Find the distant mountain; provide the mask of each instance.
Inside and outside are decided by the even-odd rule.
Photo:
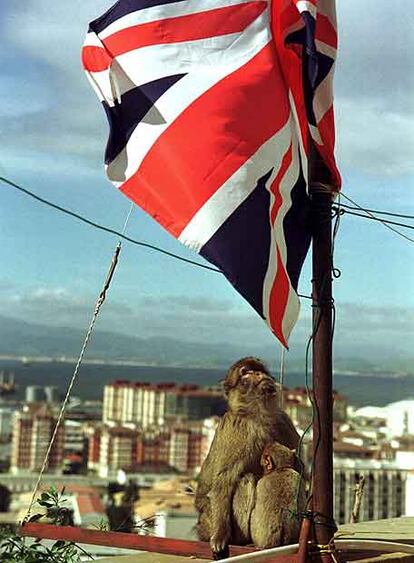
[[[107,331],[96,330],[93,334],[88,349],[87,357],[103,360],[132,361],[148,365],[221,367],[226,366],[236,358],[246,355],[246,351],[234,346],[219,347],[198,342],[185,342],[163,337],[144,339]],[[77,329],[64,327],[59,328],[29,323],[11,318],[0,317],[0,355],[59,358],[63,356],[68,357],[77,357],[86,332]]]
[[[237,358],[253,353],[274,365],[277,361],[278,349],[273,346],[253,346],[251,350],[247,350],[243,347],[227,343],[221,346],[199,342],[181,341],[173,338],[153,337],[145,339],[97,329],[93,334],[88,348],[87,357],[104,361],[132,361],[143,365],[218,368],[226,367]],[[25,356],[29,357],[70,358],[77,357],[86,331],[67,327],[57,328],[0,316],[0,355],[18,357]],[[335,367],[337,371],[367,373],[413,373],[414,360],[400,357],[389,358],[381,356],[377,349],[357,348],[353,345],[352,349],[338,349],[335,359]],[[303,347],[296,346],[289,354],[289,369],[293,371],[304,372],[305,353]]]

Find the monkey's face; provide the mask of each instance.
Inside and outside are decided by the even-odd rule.
[[[256,358],[249,357],[238,361],[230,369],[225,380],[224,386],[230,409],[235,412],[248,411],[253,408],[271,402],[272,404],[279,399],[279,387],[262,362]]]
[[[296,454],[296,450],[292,450],[277,442],[275,442],[265,447],[261,459],[261,465],[263,468],[265,474],[277,469],[288,467],[290,467],[297,470],[297,468],[299,461]]]

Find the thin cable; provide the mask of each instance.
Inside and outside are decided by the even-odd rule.
[[[114,229],[104,226],[86,218],[78,213],[69,210],[59,205],[53,203],[43,198],[5,178],[0,176],[0,181],[1,181],[42,203],[63,213],[73,217],[99,230],[113,234],[133,244],[156,251],[186,263],[219,273],[223,273],[219,269],[188,259],[166,250],[151,244],[136,240]]]
[[[28,521],[30,517],[31,511],[44,473],[49,459],[50,454],[58,432],[61,423],[64,417],[65,411],[82,362],[101,307],[105,301],[107,292],[109,288],[116,268],[118,263],[119,256],[121,249],[121,241],[118,241],[111,262],[108,272],[101,291],[96,302],[94,310],[73,374],[70,381],[59,413],[58,418],[43,461],[31,498],[28,510],[24,521]],[[134,206],[132,205],[127,216],[123,229],[124,233],[125,231]]]
[[[388,222],[381,219],[382,218],[375,217],[375,215],[369,211],[364,209],[363,207],[356,203],[353,199],[346,195],[342,192],[342,196],[347,200],[351,202],[354,205],[373,219],[380,222],[382,224],[387,228],[405,239],[409,241],[414,243],[414,239],[411,238],[406,235],[388,224]]]
[[[125,220],[121,233],[122,238],[125,235],[127,227],[129,221],[135,206],[134,202],[131,202],[130,208]]]
[[[363,208],[364,210],[372,213],[378,215],[384,215],[394,217],[409,219],[413,219],[414,221],[414,215],[410,215],[406,214],[392,212],[367,208]],[[356,210],[361,208],[359,207],[353,207],[349,205],[341,203],[342,207],[347,208],[345,209]]]
[[[338,194],[338,200],[337,205],[333,208],[335,213],[335,219],[332,234],[331,260],[331,269],[333,278],[339,278],[341,275],[341,270],[334,265],[334,259],[336,239],[339,231],[341,219],[343,212],[341,198],[341,194]]]
[[[120,232],[114,229],[104,226],[86,218],[78,213],[69,210],[59,205],[53,203],[43,198],[5,178],[0,176],[0,181],[2,181],[8,185],[22,192],[36,200],[67,215],[71,216],[99,230],[116,235],[122,239],[135,245],[153,250],[178,260],[213,272],[222,274],[221,270],[218,269],[181,256],[152,244],[143,242],[126,236],[124,231]],[[312,300],[311,296],[298,293],[298,297]],[[131,214],[134,206],[133,202],[131,205],[130,214]]]
[[[388,220],[380,219],[382,218],[361,214],[356,211],[352,211],[348,209],[341,209],[341,214],[346,214],[364,218],[368,220],[373,220],[384,223],[388,225],[394,225],[403,227],[409,229],[414,230],[414,225],[412,225],[405,223]],[[334,207],[332,208],[335,210],[338,208]],[[364,214],[366,212],[364,208]],[[350,208],[353,209],[358,209],[356,208]]]

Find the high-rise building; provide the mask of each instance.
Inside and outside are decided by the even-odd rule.
[[[89,445],[89,453],[88,468],[96,469],[96,453],[99,448],[99,460],[98,471],[100,476],[105,477],[121,469],[127,472],[140,472],[144,470],[163,471],[175,470],[181,473],[197,474],[207,453],[205,440],[206,436],[203,422],[186,421],[178,423],[167,424],[163,426],[144,429],[122,426],[104,426],[100,429],[88,429]],[[95,451],[95,458],[91,458]]]
[[[25,406],[22,411],[17,411],[14,416],[13,423],[11,465],[11,472],[16,473],[20,471],[36,471],[40,470],[56,424],[56,417],[47,405],[40,405],[35,403],[30,405]],[[58,431],[48,459],[48,469],[53,470],[60,469],[62,464],[63,457],[64,435],[64,427],[61,426]]]
[[[0,442],[5,441],[5,442],[9,440],[12,432],[12,425],[13,409],[6,407],[0,407]]]
[[[283,391],[283,408],[296,424],[302,428],[306,427],[312,419],[312,405],[311,398],[305,387],[297,387],[292,389],[284,388]],[[345,422],[347,418],[347,400],[345,396],[334,390],[332,395],[333,397],[333,420],[336,422]]]
[[[166,383],[154,384],[125,381],[116,381],[104,387],[103,422],[110,425],[118,425],[131,424],[136,425],[143,429],[153,426],[163,426],[167,421],[184,420],[200,420],[216,414],[223,414],[225,407],[224,399],[219,392],[203,390],[194,385],[183,385],[179,386],[174,383]]]
[[[63,421],[64,431],[64,454],[76,453],[83,454],[85,447],[85,433],[84,424],[81,422],[68,419]]]
[[[87,464],[88,470],[95,471],[99,470],[100,458],[100,450],[102,429],[102,425],[94,423],[86,426],[85,430],[85,434],[87,441]]]
[[[154,468],[166,468],[169,466],[170,450],[170,433],[168,429],[163,427],[147,429],[138,435],[137,454],[137,464],[143,466],[150,466]]]
[[[137,431],[124,427],[107,427],[102,430],[100,441],[100,450],[99,473],[100,477],[107,477],[110,472],[120,469],[131,472],[136,464],[137,452]]]
[[[26,402],[29,403],[38,403],[45,402],[46,400],[46,396],[44,387],[36,385],[34,385],[26,387],[25,398]]]
[[[53,385],[49,386],[45,386],[44,389],[45,394],[47,402],[52,404],[59,403],[61,400],[60,392],[57,386],[51,386]]]
[[[335,520],[340,524],[349,522],[354,502],[356,485],[361,475],[365,477],[360,514],[360,521],[376,520],[403,516],[406,512],[406,487],[407,471],[400,469],[396,463],[373,460],[358,460],[347,458],[349,459],[335,459],[334,464],[334,512]]]

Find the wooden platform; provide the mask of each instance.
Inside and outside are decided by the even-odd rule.
[[[414,517],[399,517],[401,518],[388,519],[376,521],[362,522],[355,524],[346,524],[341,526],[335,536],[337,539],[343,539],[380,540],[414,545]],[[376,555],[370,554],[366,552],[354,552],[351,556],[349,553],[346,560],[362,563],[414,563],[414,556],[401,553]]]
[[[100,559],[106,563],[159,563],[169,563],[188,562],[201,563],[211,556],[208,545],[201,542],[186,542],[182,540],[175,540],[128,534],[87,530],[65,526],[61,528],[42,524],[32,523],[21,529],[27,532],[32,528],[38,533],[28,533],[22,534],[31,536],[39,534],[43,538],[72,540],[97,545],[118,545],[124,547],[131,547],[140,550],[134,555],[107,557]],[[414,517],[403,517],[392,519],[343,525],[334,536],[339,540],[377,540],[414,545]],[[388,554],[382,554],[370,552],[353,552],[346,552],[346,561],[365,563],[414,563],[414,555],[406,555],[402,553]],[[232,547],[233,555],[249,552],[253,548]],[[188,552],[195,555],[187,556]],[[289,561],[288,555],[284,560]],[[164,551],[163,555],[158,550]]]
[[[362,522],[355,524],[345,524],[341,526],[335,536],[339,539],[355,539],[380,540],[414,544],[414,517],[402,517],[396,518],[366,522]]]
[[[414,544],[414,517],[402,517],[398,518],[353,524],[342,525],[335,536],[339,539],[358,539],[392,541],[400,543]],[[101,560],[106,563],[182,563],[186,562],[190,563],[205,563],[205,559],[189,558],[178,556],[166,555],[146,552],[130,556],[105,558]],[[414,563],[414,556],[401,553],[377,555],[355,552],[352,557],[348,555],[347,559],[356,563]]]

